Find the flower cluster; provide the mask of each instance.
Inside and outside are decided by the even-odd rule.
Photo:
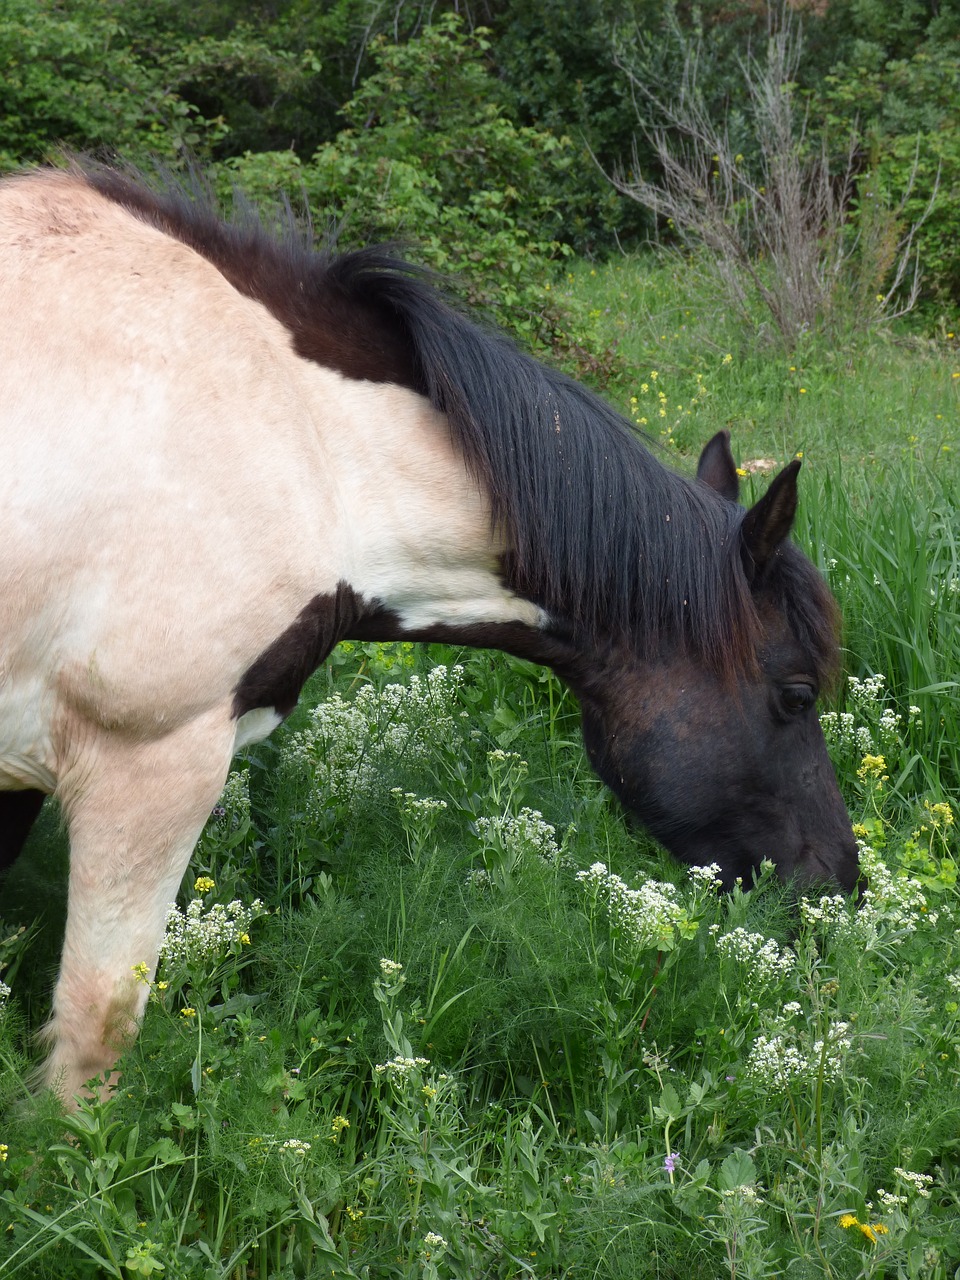
[[[774,1033],[758,1035],[745,1063],[744,1075],[766,1090],[786,1091],[795,1084],[815,1080],[822,1070],[824,1081],[835,1081],[841,1078],[844,1061],[852,1043],[850,1023],[839,1021],[830,1026],[825,1039],[817,1039],[805,1045],[798,1030],[794,1028],[782,1028]]]
[[[742,1184],[736,1187],[722,1190],[720,1194],[722,1199],[733,1200],[745,1205],[754,1206],[762,1205],[763,1201],[757,1187],[752,1184]]]
[[[239,826],[245,819],[249,819],[251,807],[249,792],[249,774],[247,770],[233,770],[229,774],[219,799],[217,808],[223,810],[222,814],[216,812],[215,816],[225,819],[232,826]]]
[[[263,913],[263,903],[258,899],[248,905],[236,900],[226,905],[215,904],[205,911],[202,898],[193,898],[183,913],[175,904],[170,906],[167,917],[166,934],[159,953],[166,965],[192,967],[220,959],[250,941],[248,930],[253,920]]]
[[[416,823],[427,821],[433,822],[439,814],[447,809],[447,805],[445,801],[427,797],[418,797],[415,793],[402,791],[400,787],[390,790],[397,802],[401,818],[411,820]]]
[[[735,960],[742,968],[745,978],[757,987],[771,985],[792,971],[796,962],[795,953],[788,948],[781,950],[776,940],[764,938],[763,934],[751,933],[740,926],[729,933],[717,938],[717,948],[722,957]]]
[[[852,676],[848,676],[847,683],[851,699],[857,706],[869,708],[878,706],[883,696],[885,681],[885,677],[881,674],[875,674],[862,679]]]
[[[805,897],[800,900],[800,912],[802,921],[807,925],[816,925],[836,935],[843,935],[848,929],[854,933],[859,933],[856,927],[858,922],[851,915],[849,899],[844,894],[822,895],[816,901]]]
[[[904,875],[895,875],[872,847],[860,843],[860,865],[869,882],[869,887],[863,894],[860,911],[866,925],[871,925],[876,929],[883,923],[894,925],[912,932],[922,925],[935,926],[939,917],[937,911],[930,911],[923,886],[917,879]]]
[[[463,667],[439,665],[423,678],[413,673],[406,685],[391,683],[381,690],[364,685],[351,703],[336,694],[312,710],[307,728],[290,736],[283,749],[284,762],[306,771],[312,782],[311,806],[320,812],[331,796],[346,802],[354,796],[371,790],[387,765],[398,762],[415,763],[429,758],[438,746],[456,746],[462,737],[461,716],[455,709],[462,683]]]
[[[887,1192],[884,1188],[878,1188],[876,1194],[885,1209],[889,1211],[908,1206],[908,1197],[904,1195],[899,1195]]]
[[[895,1175],[903,1182],[913,1189],[916,1194],[923,1198],[929,1198],[931,1194],[930,1188],[934,1180],[933,1176],[909,1171],[897,1166],[894,1170]]]
[[[291,1138],[284,1141],[280,1144],[280,1150],[290,1153],[296,1157],[303,1158],[311,1149],[311,1143],[306,1141]]]
[[[874,745],[872,736],[866,727],[856,725],[854,714],[847,712],[824,711],[820,716],[820,724],[828,745],[851,751],[861,755],[873,749]]]
[[[529,856],[536,856],[553,863],[559,856],[555,827],[546,821],[540,811],[524,807],[516,814],[505,813],[494,817],[481,817],[476,820],[476,830],[485,847],[502,851],[512,866],[516,866]]]
[[[0,981],[0,1011],[2,1011],[11,993],[11,988],[4,982]]]
[[[695,885],[707,888],[719,888],[722,883],[722,873],[719,864],[713,863],[701,866],[691,866],[688,873],[691,880]]]
[[[816,925],[834,937],[853,940],[866,951],[874,950],[886,940],[936,926],[940,916],[939,912],[930,910],[923,885],[913,877],[892,872],[876,851],[861,840],[859,844],[860,866],[870,885],[855,910],[843,895],[824,896],[815,900],[801,899],[800,908],[803,923]]]
[[[629,888],[620,877],[608,871],[605,864],[597,862],[586,871],[578,873],[577,878],[598,898],[604,896],[612,923],[629,945],[638,950],[653,948],[664,951],[673,950],[681,940],[692,937],[697,931],[698,923],[679,899],[678,889],[671,884],[649,880],[636,889]]]
[[[848,1229],[857,1228],[870,1243],[876,1243],[880,1235],[888,1234],[888,1229],[883,1223],[861,1223],[854,1214],[847,1213],[841,1216],[839,1221],[841,1228]]]
[[[415,1070],[429,1065],[429,1059],[421,1057],[409,1057],[398,1055],[391,1060],[374,1066],[374,1071],[380,1076],[393,1081],[403,1081]]]
[[[344,1116],[339,1114],[334,1116],[331,1122],[331,1132],[329,1136],[329,1141],[336,1144],[345,1130],[351,1128],[350,1121]]]

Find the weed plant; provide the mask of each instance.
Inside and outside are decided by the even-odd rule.
[[[574,702],[550,673],[504,656],[405,646],[343,645],[313,680],[291,723],[238,761],[204,834],[175,914],[139,1041],[122,1059],[119,1088],[67,1117],[49,1096],[28,1101],[29,1026],[39,1026],[58,942],[55,923],[24,931],[41,899],[57,915],[50,871],[64,851],[51,810],[6,884],[0,990],[0,1275],[34,1280],[145,1276],[191,1280],[574,1278],[835,1277],[839,1280],[949,1280],[960,1268],[960,955],[957,939],[960,620],[957,492],[958,356],[948,343],[811,352],[801,368],[760,359],[722,330],[711,347],[698,337],[695,309],[671,273],[641,281],[652,317],[628,331],[619,314],[642,314],[627,266],[566,281],[586,291],[637,375],[614,391],[678,467],[692,467],[696,447],[719,427],[732,425],[748,498],[765,483],[746,464],[804,453],[799,538],[827,573],[845,613],[845,672],[823,706],[824,727],[861,846],[869,887],[859,907],[834,895],[800,897],[765,868],[758,881],[721,896],[710,869],[683,870],[632,829],[584,762]]]

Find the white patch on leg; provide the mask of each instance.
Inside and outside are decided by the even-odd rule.
[[[236,732],[233,750],[235,752],[252,743],[261,741],[267,737],[282,723],[283,719],[273,708],[264,707],[253,709],[240,716],[236,724]]]

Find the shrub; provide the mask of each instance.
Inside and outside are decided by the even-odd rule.
[[[528,342],[542,342],[576,362],[590,346],[581,319],[553,299],[548,281],[556,260],[570,251],[558,239],[564,215],[564,190],[574,156],[570,140],[541,129],[516,126],[499,102],[499,86],[484,62],[489,46],[484,28],[468,33],[456,15],[446,15],[403,46],[378,38],[371,53],[376,68],[341,111],[347,126],[305,164],[291,152],[250,154],[224,162],[220,173],[223,185],[233,181],[259,201],[271,199],[279,187],[301,189],[317,222],[338,224],[338,241],[346,247],[377,241],[416,240],[416,256],[434,269],[462,280],[468,303],[486,310]]]

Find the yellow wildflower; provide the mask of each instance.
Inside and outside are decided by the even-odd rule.
[[[858,770],[858,776],[863,782],[868,778],[882,779],[886,767],[885,756],[865,754]]]
[[[933,803],[925,801],[925,807],[934,819],[942,820],[944,826],[951,826],[954,822],[954,815],[950,804],[945,802]]]
[[[336,1115],[331,1122],[331,1133],[329,1139],[332,1143],[337,1143],[344,1130],[350,1128],[350,1122],[344,1115]]]
[[[195,892],[204,893],[211,891],[216,887],[214,880],[206,876],[200,876],[195,881],[194,888]]]
[[[845,1229],[857,1228],[866,1239],[875,1244],[879,1235],[888,1234],[888,1228],[882,1223],[861,1223],[855,1215],[847,1213],[841,1216],[838,1224]]]

